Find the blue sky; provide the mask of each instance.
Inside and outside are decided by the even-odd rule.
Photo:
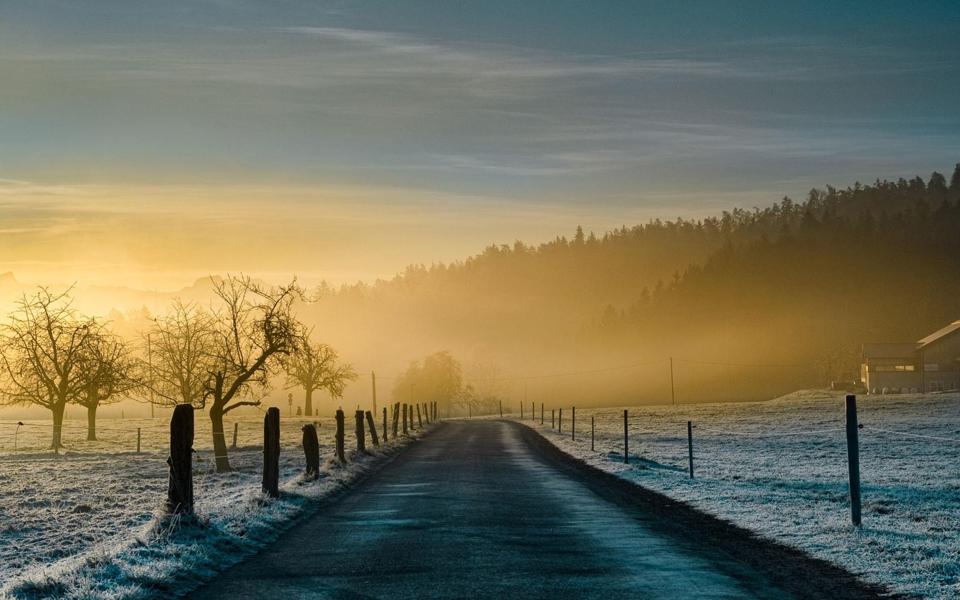
[[[54,243],[66,231],[90,234],[98,219],[77,219],[76,210],[109,216],[119,228],[139,226],[129,215],[162,212],[168,219],[217,218],[225,197],[240,197],[252,223],[291,211],[287,226],[326,226],[340,242],[314,250],[331,261],[311,268],[367,276],[388,274],[406,262],[454,258],[490,242],[548,238],[580,223],[597,230],[658,216],[713,214],[726,207],[763,205],[785,195],[802,196],[811,186],[948,171],[960,157],[960,4],[955,2],[767,3],[727,2],[263,2],[236,0],[142,2],[137,0],[73,1],[0,2],[0,199],[8,207],[2,229]],[[0,242],[0,260],[19,266],[46,265],[47,272],[68,268],[62,256],[21,256]],[[167,269],[117,241],[122,268]],[[243,267],[232,262],[199,258],[187,271]],[[282,271],[291,259],[282,252],[255,268]],[[390,235],[394,225],[417,229],[418,235]],[[158,225],[159,248],[171,242]],[[107,259],[98,255],[88,258],[85,268]],[[184,188],[195,201],[183,207]],[[379,246],[376,256],[360,250]]]

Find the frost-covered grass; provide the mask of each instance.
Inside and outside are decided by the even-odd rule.
[[[863,528],[857,531],[850,523],[843,397],[824,392],[805,392],[762,403],[629,407],[629,466],[623,464],[623,408],[577,410],[577,440],[571,440],[569,406],[564,409],[563,433],[551,431],[548,407],[544,426],[540,426],[539,405],[536,421],[526,420],[561,449],[593,465],[670,496],[688,502],[712,514],[841,565],[871,581],[883,583],[895,591],[936,599],[960,598],[960,395],[860,396],[859,405],[863,499]],[[695,480],[687,472],[686,420],[694,421]],[[595,451],[590,450],[590,416],[596,423]],[[938,440],[885,433],[878,429],[945,439]]]
[[[241,422],[237,449],[230,452],[233,473],[214,473],[209,426],[198,413],[194,473],[197,519],[176,524],[161,513],[167,482],[167,427],[165,419],[103,421],[98,442],[86,442],[82,423],[69,423],[63,437],[68,450],[57,456],[42,448],[50,443],[50,423],[25,422],[17,438],[18,451],[12,451],[12,440],[0,438],[0,598],[143,598],[182,594],[275,538],[292,520],[317,504],[312,501],[336,491],[395,452],[395,443],[374,452],[367,440],[369,456],[349,455],[346,467],[333,462],[333,419],[320,419],[322,474],[317,481],[302,481],[304,459],[300,445],[302,420],[282,420],[281,499],[268,500],[260,493],[262,420],[256,417]],[[143,453],[135,454],[136,428],[140,427]],[[0,422],[0,436],[11,432],[11,422]],[[356,444],[348,426],[347,447]]]

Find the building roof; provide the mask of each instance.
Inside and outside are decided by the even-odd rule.
[[[919,346],[915,343],[910,342],[908,343],[864,343],[862,350],[863,358],[869,359],[890,358],[912,358]]]
[[[922,348],[938,341],[943,338],[960,330],[960,319],[923,338],[917,342],[918,348]]]

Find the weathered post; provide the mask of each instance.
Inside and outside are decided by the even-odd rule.
[[[141,428],[137,427],[137,435],[136,452],[137,454],[141,453]]]
[[[503,417],[503,413],[502,400],[499,400],[499,414],[501,418]]]
[[[535,407],[535,402],[531,402],[531,421],[535,421],[536,414]]]
[[[279,465],[280,443],[280,410],[275,407],[269,407],[264,418],[263,472],[262,483],[262,490],[269,496],[275,498],[279,497]]]
[[[856,395],[846,395],[846,431],[848,455],[850,497],[851,505],[851,516],[853,525],[861,527],[861,499],[859,453],[859,430],[856,401]]]
[[[166,506],[167,513],[188,515],[193,513],[192,448],[194,433],[194,407],[189,404],[179,404],[174,409],[170,424],[170,454],[167,461],[169,468],[168,491]]]
[[[357,449],[358,453],[365,453],[365,438],[364,415],[364,411],[360,410],[355,410],[355,429]]]
[[[237,448],[238,432],[238,422],[234,422],[234,426],[232,444],[232,448],[235,449]]]
[[[403,417],[402,432],[404,436],[408,435],[408,406],[405,402],[402,406]]]
[[[345,435],[344,430],[344,413],[342,409],[338,409],[335,416],[336,424],[335,444],[337,460],[342,463],[345,463],[344,440]]]
[[[555,409],[551,409],[551,429],[555,429],[556,428],[555,415]]]
[[[571,414],[571,439],[575,441],[575,407],[572,407]]]
[[[374,447],[379,447],[380,444],[374,421],[373,415],[371,411],[366,411],[367,424],[370,431],[370,434]]]
[[[624,463],[629,465],[628,444],[628,410],[624,408],[623,415],[623,420],[624,442]]]
[[[398,435],[399,417],[399,413],[400,407],[399,403],[395,403],[393,407],[393,427],[392,431],[394,439],[396,439]]]
[[[382,411],[383,413],[383,438],[385,444],[388,439],[388,420],[387,407],[383,407]]]
[[[520,404],[521,412],[520,419],[523,420],[524,418],[524,403],[521,402]]]
[[[692,422],[688,420],[687,424],[688,442],[688,453],[689,475],[691,479],[694,478],[693,450]]]
[[[544,403],[541,403],[541,420],[540,424],[543,425],[544,425]]]
[[[417,421],[418,425],[418,429],[422,429],[423,427],[423,423],[421,413],[421,408],[419,403],[417,403],[416,408]]]
[[[557,427],[557,431],[562,433],[562,408],[558,409]]]
[[[305,475],[305,479],[315,479],[319,476],[320,460],[320,452],[317,432],[316,427],[312,424],[306,424],[302,426],[302,443],[305,455],[306,468]]]
[[[595,416],[591,415],[591,451],[594,451],[595,435]]]

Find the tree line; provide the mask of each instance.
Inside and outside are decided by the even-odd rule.
[[[217,471],[231,470],[223,424],[224,416],[243,406],[261,406],[275,378],[285,374],[287,387],[301,387],[305,392],[307,414],[312,414],[311,395],[320,389],[340,398],[346,383],[357,378],[352,366],[342,363],[336,350],[313,339],[313,331],[298,319],[295,308],[305,297],[295,281],[283,286],[267,286],[241,274],[214,281],[214,299],[210,306],[174,301],[166,313],[150,319],[150,324],[137,341],[126,339],[111,331],[109,322],[79,313],[73,306],[70,291],[55,292],[45,287],[21,298],[0,331],[0,398],[4,404],[30,404],[50,409],[53,418],[52,449],[62,449],[63,418],[68,404],[84,406],[88,414],[88,440],[96,440],[96,411],[101,406],[129,398],[171,406],[184,403],[206,410],[210,418]]]

